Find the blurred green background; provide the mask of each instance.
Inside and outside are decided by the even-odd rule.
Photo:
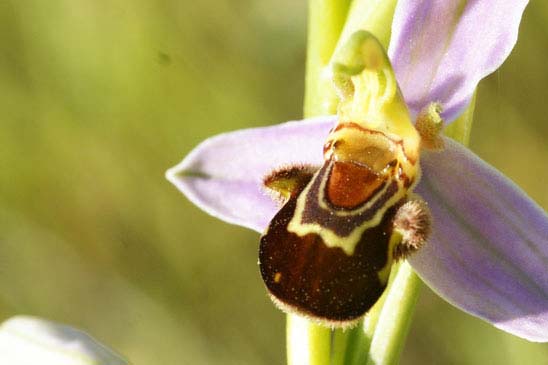
[[[284,360],[284,316],[268,300],[257,269],[258,234],[214,220],[193,206],[164,179],[164,173],[204,138],[227,130],[271,124],[300,117],[302,111],[306,32],[306,3],[293,1],[207,0],[200,1],[152,0],[3,0],[0,9],[0,320],[18,313],[34,314],[82,327],[138,364],[282,364]],[[537,1],[530,4],[523,20],[518,45],[504,66],[480,85],[471,146],[476,152],[520,184],[543,208],[548,207],[547,116],[548,3]],[[504,333],[451,307],[424,287],[401,364],[548,364],[548,345],[529,343]]]

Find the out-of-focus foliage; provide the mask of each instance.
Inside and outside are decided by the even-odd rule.
[[[256,266],[257,234],[219,222],[198,210],[163,179],[164,170],[177,162],[198,142],[214,133],[299,118],[302,109],[305,50],[306,3],[289,1],[79,0],[0,1],[0,320],[21,313],[37,315],[82,327],[138,364],[275,364],[284,362],[284,315],[269,303]],[[471,147],[518,183],[544,207],[548,207],[546,159],[548,155],[545,90],[548,80],[545,63],[548,58],[548,4],[534,1],[526,12],[518,45],[505,65],[480,86]],[[502,332],[449,306],[425,287],[403,357],[402,364],[539,364],[548,363],[548,346],[527,343]]]

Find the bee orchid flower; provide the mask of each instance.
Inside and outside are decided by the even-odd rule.
[[[443,137],[444,149],[437,151],[422,150],[420,156],[421,177],[414,189],[427,203],[432,215],[432,231],[426,244],[408,259],[414,269],[428,286],[451,304],[508,332],[531,341],[548,342],[548,218],[545,212],[511,181],[459,143]],[[479,81],[497,69],[510,53],[517,40],[519,24],[527,1],[478,0],[474,1],[422,1],[400,0],[395,11],[388,55],[411,119],[415,119],[433,103],[442,107],[441,118],[449,125],[468,107]],[[340,119],[340,115],[319,117],[260,128],[249,129],[218,135],[203,142],[167,173],[167,178],[193,202],[208,213],[225,221],[264,233],[270,222],[280,209],[280,205],[264,191],[264,178],[281,167],[304,166],[323,166],[322,148],[332,129]]]

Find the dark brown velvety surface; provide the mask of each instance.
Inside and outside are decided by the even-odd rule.
[[[376,302],[382,293],[385,285],[378,280],[377,272],[385,266],[387,259],[389,238],[392,231],[392,220],[397,207],[390,208],[379,225],[365,231],[351,256],[345,254],[341,248],[330,248],[325,245],[321,237],[315,234],[309,234],[303,237],[287,231],[287,226],[294,213],[298,195],[294,195],[277,214],[271,222],[267,233],[262,237],[259,251],[260,271],[269,292],[281,302],[301,313],[331,321],[348,321],[361,316]]]

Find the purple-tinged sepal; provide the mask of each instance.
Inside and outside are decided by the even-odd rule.
[[[167,171],[166,177],[171,182],[196,205],[213,216],[230,223],[240,225],[262,233],[279,208],[277,202],[273,201],[263,186],[263,179],[273,171],[281,167],[306,164],[315,165],[322,165],[322,144],[337,119],[333,116],[308,119],[304,121],[288,122],[280,125],[242,130],[234,132],[225,133],[209,138],[201,143],[184,158],[182,162]]]
[[[442,117],[448,122],[452,122],[468,105],[480,80],[497,69],[509,55],[517,40],[519,24],[528,0],[483,0],[479,1],[437,0],[399,0],[397,6],[392,26],[392,35],[389,49],[389,53],[400,86],[407,104],[413,115],[417,115],[429,102],[439,102],[444,110]]]
[[[422,153],[423,176],[416,190],[428,203],[433,216],[433,232],[428,244],[409,260],[420,276],[433,290],[452,304],[467,312],[490,322],[499,328],[528,340],[543,342],[548,341],[548,218],[545,212],[512,182],[460,144],[446,138],[444,151]]]

